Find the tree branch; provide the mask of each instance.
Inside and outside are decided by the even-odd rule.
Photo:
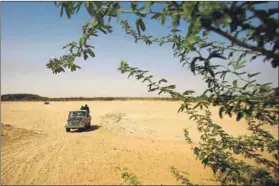
[[[276,13],[279,13],[279,8],[273,8],[275,9],[270,9],[268,10],[268,14],[269,16]]]
[[[138,11],[138,13],[143,14],[161,14],[161,12],[157,12],[151,11],[146,12]],[[131,14],[129,13],[133,14],[136,13],[134,11],[130,10],[118,10],[119,13],[124,13]]]
[[[266,3],[266,1],[257,1],[255,2],[251,1],[247,1],[245,2],[239,6],[241,8],[245,6],[245,5],[252,6],[254,5]]]
[[[173,1],[171,1],[171,4],[176,8],[174,9],[178,12],[180,11],[179,4],[178,6],[177,2]]]
[[[108,5],[108,7],[104,9],[104,11],[102,15],[102,18],[104,18],[107,14],[110,7],[113,3],[114,2],[110,2]]]
[[[231,41],[231,42],[236,44],[241,47],[246,48],[250,50],[256,51],[261,53],[269,58],[275,58],[276,56],[277,55],[273,54],[274,53],[263,48],[251,45],[248,44],[241,41],[227,33],[217,28],[211,26],[207,27],[212,31],[219,34],[220,35]]]

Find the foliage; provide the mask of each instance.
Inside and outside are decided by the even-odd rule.
[[[159,86],[159,82],[153,82],[149,78],[149,91],[160,91],[165,90],[171,95],[181,99],[183,103],[178,111],[180,112],[184,112],[190,115],[190,119],[196,121],[199,132],[201,132],[201,140],[198,147],[194,147],[194,153],[202,162],[206,166],[211,167],[214,173],[218,175],[218,180],[223,184],[235,183],[244,184],[260,184],[254,180],[253,176],[259,170],[249,165],[245,161],[240,161],[233,157],[233,154],[241,154],[246,158],[253,159],[258,163],[266,166],[276,175],[278,165],[276,161],[278,148],[276,149],[276,145],[278,146],[278,141],[268,132],[261,128],[264,124],[273,125],[278,125],[278,115],[275,113],[279,110],[270,110],[270,108],[275,108],[275,106],[265,107],[262,102],[257,101],[251,102],[255,105],[252,113],[245,110],[246,107],[237,107],[239,101],[235,98],[231,100],[231,105],[225,113],[232,117],[232,113],[236,113],[236,119],[239,120],[244,117],[247,121],[249,125],[248,130],[252,132],[251,136],[246,135],[240,136],[236,138],[228,134],[218,125],[214,123],[210,118],[211,114],[210,115],[209,104],[214,105],[216,100],[201,101],[194,105],[188,101],[187,92],[182,94],[173,90],[176,87],[171,87],[172,89],[165,89],[170,86]],[[136,75],[142,73],[141,70],[127,66],[127,63],[122,62],[120,69],[124,72],[134,73]],[[258,151],[268,150],[276,159],[272,161],[265,159]],[[200,111],[196,111],[198,107],[204,110],[204,114],[200,114]],[[225,106],[224,106],[220,108],[220,117],[223,112]],[[227,102],[219,102],[218,105],[227,104]],[[270,179],[270,172],[264,172],[268,175],[268,179]],[[245,103],[247,106],[250,102],[249,98]],[[185,136],[187,137],[188,132],[185,128]],[[267,179],[263,176],[261,181]],[[216,139],[221,136],[221,141]],[[273,144],[271,149],[268,144]]]
[[[141,181],[139,181],[138,177],[133,173],[128,172],[128,171],[126,167],[122,172],[122,177],[125,181],[126,182],[130,183],[130,185],[136,185],[134,186],[138,185],[142,185]]]
[[[38,95],[30,94],[3,94],[5,95],[1,95],[1,101],[44,101],[49,99],[50,98],[44,97],[42,97]]]
[[[199,143],[194,149],[194,153],[201,162],[212,169],[221,184],[257,184],[270,185],[278,183],[276,179],[278,175],[278,141],[269,132],[263,129],[265,125],[278,126],[278,117],[279,105],[270,83],[261,84],[255,79],[259,73],[249,73],[244,70],[248,63],[257,60],[262,60],[269,63],[274,68],[278,68],[279,62],[279,24],[277,19],[279,11],[278,7],[269,8],[265,5],[270,2],[130,2],[130,9],[124,9],[123,3],[117,2],[60,2],[55,4],[61,8],[61,17],[64,11],[69,19],[83,6],[92,18],[83,25],[83,34],[78,42],[72,42],[64,47],[69,49],[69,53],[59,58],[52,59],[47,65],[54,73],[62,72],[67,68],[73,71],[79,68],[73,61],[78,57],[86,58],[95,56],[93,51],[94,47],[87,44],[88,39],[92,36],[96,36],[100,32],[106,34],[112,32],[111,19],[116,19],[123,28],[125,33],[134,37],[135,42],[142,42],[148,45],[155,44],[163,45],[172,44],[174,55],[180,62],[182,66],[188,67],[192,73],[203,78],[207,84],[207,88],[195,104],[191,101],[194,91],[190,90],[181,93],[176,91],[175,85],[167,85],[167,80],[153,81],[148,72],[135,67],[131,67],[123,60],[120,65],[119,71],[146,83],[150,92],[156,91],[160,94],[168,94],[174,98],[183,101],[178,111],[187,113],[192,120],[196,121],[197,127],[201,134],[201,139]],[[221,119],[225,115],[236,118],[236,121],[244,120],[248,123],[250,135],[242,135],[235,137],[224,131],[220,125],[211,120],[210,106],[218,106]],[[169,35],[162,37],[156,37],[143,34],[148,28],[144,23],[144,19],[152,19],[159,22],[163,25],[167,24],[167,20],[172,20],[169,28]],[[134,28],[128,20],[121,19],[121,14],[131,14],[137,17]],[[258,163],[263,168],[259,168],[239,159],[235,155],[241,155]],[[273,161],[262,156],[262,151],[266,151],[273,156]],[[192,143],[186,128],[184,132],[187,142]],[[226,40],[212,40],[212,33]],[[186,22],[188,26],[179,31],[179,26],[182,22]],[[217,64],[217,60],[222,60],[223,64]],[[228,80],[229,75],[234,81]]]
[[[176,178],[176,179],[182,183],[183,185],[192,186],[195,184],[191,183],[191,181],[181,174],[181,172],[177,170],[174,166],[171,166],[170,169],[172,173]]]

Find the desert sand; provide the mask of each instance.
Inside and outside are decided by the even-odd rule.
[[[194,145],[198,142],[200,136],[196,128],[196,124],[183,113],[176,113],[181,103],[165,101],[103,101],[79,102],[51,102],[49,106],[41,102],[1,102],[2,139],[1,144],[1,184],[34,184],[38,185],[45,184],[92,184],[126,184],[121,176],[122,170],[126,168],[133,173],[145,184],[180,184],[171,173],[169,166],[174,166],[179,170],[188,173],[187,177],[195,184],[216,184],[213,174],[209,168],[205,168],[195,157],[192,150],[193,146],[186,143],[184,139],[183,129],[188,128]],[[92,119],[92,127],[88,130],[74,130],[67,134],[64,127],[69,111],[78,109],[86,103],[90,108]],[[219,119],[217,108],[212,108],[213,120],[221,124],[223,128],[230,134],[237,136],[245,133],[247,126],[244,120],[236,122],[234,118]],[[267,128],[275,137],[279,131],[274,128]]]

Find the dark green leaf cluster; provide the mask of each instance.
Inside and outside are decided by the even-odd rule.
[[[54,74],[61,73],[61,72],[65,72],[64,68],[68,68],[72,71],[74,71],[79,68],[81,68],[75,64],[74,61],[74,57],[71,55],[65,55],[59,58],[55,58],[50,60],[48,64],[46,66],[52,70]]]

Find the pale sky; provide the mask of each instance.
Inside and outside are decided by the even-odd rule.
[[[145,70],[149,70],[154,77],[167,79],[172,84],[176,84],[178,90],[183,91],[189,89],[195,90],[198,94],[204,90],[205,86],[200,77],[194,76],[186,67],[182,68],[177,59],[173,58],[173,53],[170,46],[161,47],[157,46],[147,46],[143,44],[135,44],[133,38],[125,34],[123,30],[114,23],[114,32],[109,35],[104,35],[100,34],[100,37],[92,38],[90,43],[96,47],[96,58],[90,59],[85,61],[81,59],[77,63],[83,68],[75,72],[66,71],[66,73],[55,75],[45,66],[51,57],[58,57],[64,54],[62,47],[69,42],[78,40],[81,33],[81,26],[88,17],[86,13],[82,12],[69,20],[60,17],[60,10],[54,6],[53,2],[2,2],[1,11],[1,94],[14,93],[29,93],[52,97],[80,97],[113,96],[117,97],[122,96],[152,97],[158,95],[155,93],[149,93],[146,85],[132,78],[128,79],[126,74],[121,74],[117,69],[122,59],[126,61],[132,66],[135,66]],[[250,72],[260,72],[259,81],[264,82],[272,82],[274,86],[278,86],[278,71],[274,69],[268,64],[258,60],[250,64],[246,69]],[[160,27],[160,22],[152,22],[152,24],[147,24],[147,31],[153,34],[164,35],[168,34],[167,30]]]

